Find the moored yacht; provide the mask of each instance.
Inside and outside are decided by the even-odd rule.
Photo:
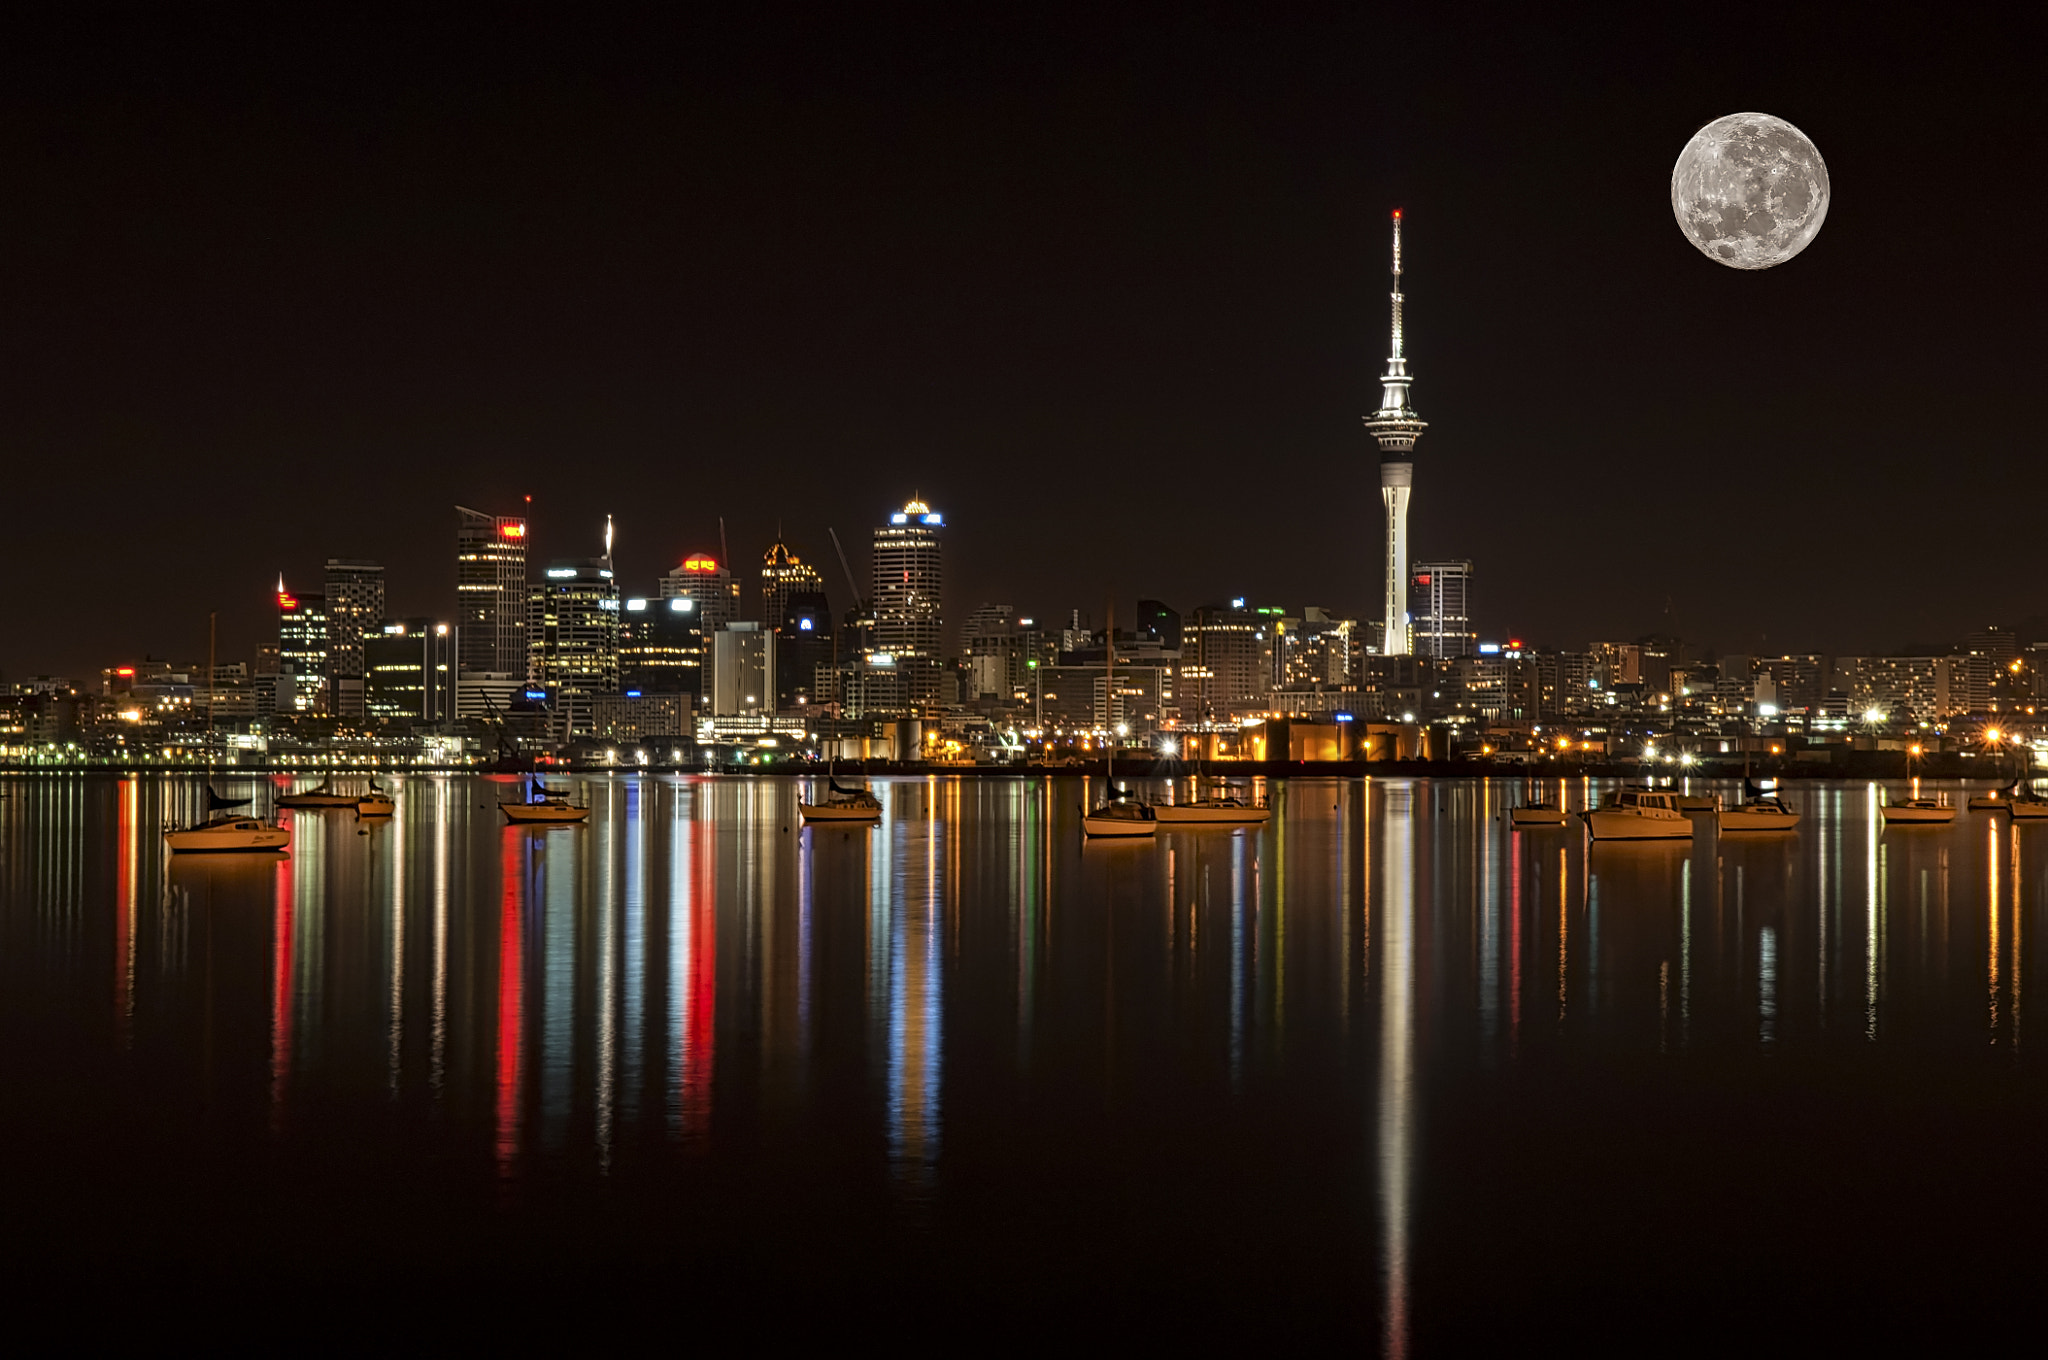
[[[1900,803],[1883,803],[1879,809],[1884,824],[1930,825],[1950,823],[1957,817],[1958,808],[1930,798],[1916,798]]]
[[[500,803],[509,824],[564,824],[585,822],[590,814],[590,807],[573,805],[565,798],[535,780],[530,785],[526,801]]]
[[[1689,839],[1692,835],[1692,824],[1677,806],[1676,797],[1672,793],[1625,788],[1601,808],[1580,812],[1594,840],[1652,839],[1663,840]]]
[[[1083,836],[1097,838],[1128,838],[1156,836],[1159,824],[1154,808],[1113,792],[1109,802],[1091,812],[1084,807],[1082,811]]]
[[[164,836],[168,848],[175,852],[279,851],[289,848],[292,838],[291,830],[277,824],[243,814],[230,813],[217,816],[194,827],[165,831]]]
[[[1566,825],[1567,813],[1561,806],[1544,800],[1512,807],[1507,814],[1511,825],[1518,827],[1553,827]]]
[[[1187,804],[1153,804],[1150,808],[1159,822],[1171,825],[1246,825],[1263,823],[1270,819],[1271,807],[1254,803],[1239,795],[1227,784],[1219,780],[1208,792]]]
[[[281,808],[306,810],[332,808],[355,808],[359,801],[359,795],[338,793],[332,787],[331,781],[324,780],[312,789],[282,796],[277,801],[277,806]]]
[[[833,821],[867,823],[879,822],[884,809],[879,799],[870,789],[842,787],[828,775],[828,794],[818,803],[799,802],[800,815],[805,822]]]
[[[2048,821],[2048,800],[2030,791],[2018,793],[2007,800],[2006,807],[2014,822],[2041,820]]]
[[[1721,832],[1740,831],[1782,831],[1795,829],[1802,816],[1774,797],[1748,799],[1738,808],[1720,810],[1717,823]]]

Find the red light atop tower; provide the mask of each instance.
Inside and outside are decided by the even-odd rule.
[[[1402,216],[1402,210],[1396,209],[1392,214],[1394,219],[1399,220]]]

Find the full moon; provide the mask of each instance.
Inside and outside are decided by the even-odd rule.
[[[1701,253],[1721,264],[1744,270],[1764,269],[1792,259],[1814,239],[1826,216],[1830,195],[1828,172],[1816,147],[1798,128],[1772,115],[1739,112],[1717,119],[1700,129],[1682,150],[1671,175],[1671,202],[1680,229]]]

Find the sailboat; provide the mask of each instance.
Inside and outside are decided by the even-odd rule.
[[[1158,821],[1171,825],[1216,826],[1262,824],[1271,818],[1271,808],[1239,794],[1236,787],[1223,778],[1217,777],[1208,781],[1208,788],[1188,803],[1154,804],[1152,809]],[[1201,765],[1197,758],[1196,783],[1202,784]]]
[[[1082,811],[1083,837],[1110,838],[1155,837],[1160,822],[1153,808],[1117,789],[1114,779],[1114,759],[1117,736],[1115,726],[1114,649],[1114,602],[1108,610],[1108,628],[1106,638],[1106,674],[1105,695],[1110,727],[1106,771],[1108,790],[1106,802],[1091,813],[1084,804]]]
[[[1560,803],[1552,802],[1542,797],[1539,792],[1538,798],[1510,807],[1507,813],[1509,824],[1516,827],[1561,827],[1567,824],[1567,813]]]
[[[2008,811],[2013,822],[2039,820],[2048,821],[2048,801],[2035,792],[2027,776],[2026,765],[2023,765],[2009,791]],[[2025,752],[2021,758],[2030,765],[2033,758],[2031,748],[2022,748]]]
[[[1749,756],[1746,750],[1743,775],[1745,799],[1739,808],[1722,809],[1717,812],[1718,829],[1722,832],[1741,831],[1782,831],[1795,829],[1801,819],[1801,814],[1784,804],[1776,789],[1757,784],[1750,776]]]
[[[281,851],[289,848],[293,839],[291,830],[276,823],[240,813],[225,813],[193,827],[164,831],[164,839],[169,849],[175,852]]]
[[[875,823],[881,819],[883,807],[877,796],[869,789],[841,786],[836,782],[836,762],[828,770],[828,793],[825,799],[815,804],[799,800],[799,809],[804,822],[825,821]]]
[[[311,789],[283,796],[276,801],[279,808],[297,809],[355,808],[359,800],[359,795],[338,793],[332,787],[330,778]]]
[[[567,824],[587,821],[591,808],[573,804],[556,792],[549,790],[537,777],[529,782],[526,801],[500,803],[509,824]]]
[[[1944,825],[1954,821],[1959,809],[1955,806],[1933,798],[1919,796],[1919,777],[1913,773],[1914,760],[1919,748],[1915,746],[1908,751],[1907,768],[1913,796],[1902,802],[1885,801],[1878,806],[1881,822],[1887,826],[1898,824],[1913,825]]]

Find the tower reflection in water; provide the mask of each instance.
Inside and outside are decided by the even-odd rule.
[[[297,814],[288,858],[198,861],[163,854],[160,833],[202,806],[196,779],[14,778],[0,807],[0,919],[14,1013],[86,1016],[65,1033],[80,1062],[116,1052],[158,1086],[198,1092],[207,1118],[289,1146],[343,1132],[365,1146],[440,1129],[483,1176],[513,1190],[566,1173],[653,1186],[662,1168],[750,1169],[821,1201],[909,1205],[889,1230],[947,1237],[968,1258],[1000,1252],[998,1222],[1104,1243],[1162,1213],[1219,1252],[1236,1234],[1318,1224],[1270,1250],[1306,1269],[1327,1255],[1367,1288],[1379,1348],[1403,1354],[1444,1315],[1455,1286],[1437,1267],[1467,1162],[1450,1165],[1441,1132],[1462,1116],[1439,1092],[1516,1092],[1562,1071],[1620,1109],[1632,1098],[1602,1063],[1680,1081],[1693,1060],[1784,1062],[1849,1042],[1861,1053],[2020,1050],[2046,836],[1996,819],[1903,833],[1881,827],[1874,787],[1804,788],[1797,834],[1620,846],[1507,826],[1500,814],[1522,791],[1480,782],[1298,780],[1266,790],[1282,813],[1261,829],[1164,834],[1153,844],[1083,845],[1073,783],[1047,780],[879,780],[886,815],[874,829],[801,825],[798,781],[628,776],[587,781],[587,827],[507,828],[493,806],[510,782],[424,775],[400,780],[397,820],[376,828],[337,814]],[[1520,1166],[1513,1139],[1468,1131],[1461,1150]],[[1571,806],[1598,796],[1597,785],[1571,780],[1544,791]],[[269,797],[263,780],[216,779],[229,796]]]

